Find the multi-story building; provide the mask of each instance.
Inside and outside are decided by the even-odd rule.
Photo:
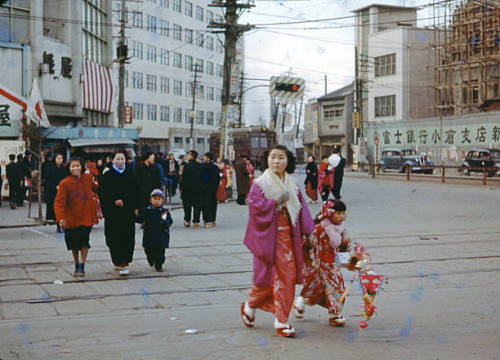
[[[354,105],[354,83],[350,84],[318,98],[309,100],[306,106],[304,130],[304,152],[315,156],[318,161],[323,156],[331,154],[334,146],[339,147],[343,156],[346,158],[349,165],[352,161],[352,156],[351,145],[353,141],[352,116]]]
[[[500,143],[500,117],[498,112],[467,114],[475,106],[477,112],[483,100],[485,107],[489,105],[487,96],[496,97],[495,86],[498,82],[493,75],[498,67],[498,59],[494,60],[492,33],[498,20],[487,11],[485,16],[464,16],[484,7],[470,5],[457,7],[442,18],[435,19],[435,28],[417,28],[417,9],[397,6],[371,5],[354,11],[356,15],[356,66],[357,72],[355,108],[361,113],[362,135],[366,140],[369,161],[377,161],[378,156],[384,147],[409,147],[430,155],[436,163],[442,162],[451,163],[460,161],[471,147],[497,147]],[[491,41],[482,43],[478,34],[471,35],[476,45],[465,44],[465,28],[482,28],[477,23],[489,19],[487,36]],[[481,60],[489,66],[482,67],[489,72],[487,76],[472,78]],[[459,108],[462,114],[449,110]],[[456,43],[452,41],[452,35],[458,37]],[[462,84],[462,91],[454,88]],[[478,61],[480,54],[485,55]]]
[[[47,115],[52,127],[45,131],[45,147],[49,149],[58,148],[66,150],[68,154],[78,148],[84,152],[94,152],[97,144],[104,151],[112,151],[110,145],[134,145],[133,140],[137,138],[137,130],[110,129],[113,125],[115,88],[113,88],[111,67],[113,60],[111,21],[112,15],[112,0],[76,0],[68,1],[46,0],[11,0],[0,7],[0,64],[7,66],[0,83],[26,97],[31,90],[33,81],[37,79]],[[16,119],[14,126],[9,127],[20,133],[19,125],[20,119]]]
[[[145,148],[160,151],[195,148],[200,152],[208,151],[210,132],[216,130],[222,118],[221,105],[223,60],[223,36],[207,32],[207,24],[216,19],[215,8],[208,7],[206,1],[198,0],[146,0],[139,3],[127,2],[127,27],[126,32],[130,62],[126,65],[125,86],[125,105],[134,107],[132,124],[125,127],[140,128],[140,144]],[[193,121],[193,132],[194,144],[190,144],[191,132],[191,121]],[[116,2],[115,10],[119,10],[120,2]],[[116,37],[120,27],[114,26]],[[114,17],[114,21],[117,25],[119,17]]]

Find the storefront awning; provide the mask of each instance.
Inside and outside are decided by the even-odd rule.
[[[136,143],[130,139],[67,139],[71,147],[97,146],[103,146],[110,145],[108,146],[117,145],[133,145]]]

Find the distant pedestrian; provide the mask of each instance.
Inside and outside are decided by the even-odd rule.
[[[90,245],[89,238],[92,226],[98,223],[97,212],[97,205],[95,193],[97,189],[98,185],[93,179],[92,174],[82,173],[83,165],[82,158],[74,157],[68,161],[69,171],[70,175],[64,179],[59,184],[59,188],[54,202],[54,206],[57,222],[61,228],[65,230],[65,240],[67,249],[72,251],[75,266],[74,277],[85,277],[85,263]]]
[[[307,202],[312,203],[317,203],[318,192],[317,187],[318,189],[318,168],[315,162],[314,156],[310,155],[308,157],[308,162],[306,168],[306,177],[305,181],[306,193],[310,200]]]
[[[129,264],[132,263],[135,244],[135,217],[138,211],[140,201],[137,181],[132,169],[126,166],[127,153],[123,150],[118,150],[112,157],[112,166],[104,171],[99,188],[99,196],[105,221],[104,226],[104,231],[106,242],[110,252],[112,263],[121,276],[125,276],[129,274]]]
[[[246,154],[241,154],[240,159],[237,160],[235,164],[236,179],[237,183],[237,194],[238,192],[237,203],[240,205],[245,205],[246,203],[245,199],[250,190],[250,175],[248,171],[247,162],[249,159]]]
[[[333,189],[333,185],[334,179],[333,174],[334,170],[333,168],[329,170],[328,156],[323,156],[318,171],[318,189],[321,195],[322,201],[326,201],[328,199],[330,191]]]
[[[284,337],[295,337],[296,331],[288,322],[289,315],[293,304],[295,293],[295,285],[302,282],[302,236],[311,234],[315,228],[306,203],[299,188],[293,181],[291,176],[295,168],[295,158],[287,148],[281,145],[276,145],[265,157],[266,161],[262,164],[264,172],[253,184],[249,194],[249,218],[244,242],[254,256],[253,261],[253,285],[245,302],[240,305],[241,317],[245,326],[250,328],[255,326],[255,312],[256,308],[273,313],[275,317],[274,326],[278,334]]]
[[[149,265],[155,268],[159,272],[163,272],[163,265],[165,261],[165,249],[169,247],[170,235],[170,227],[173,222],[172,218],[168,209],[163,206],[164,202],[164,194],[159,188],[152,191],[150,198],[150,205],[140,211],[139,215],[137,216],[136,221],[143,224],[143,246]]]
[[[140,197],[140,208],[146,207],[149,202],[149,197],[152,190],[160,188],[161,182],[160,176],[160,172],[158,168],[155,164],[155,154],[152,152],[147,152],[143,158],[143,164],[137,164],[135,171],[139,187]]]
[[[165,172],[167,180],[167,190],[170,196],[175,196],[178,181],[179,171],[179,165],[175,158],[174,154],[171,152],[165,162]]]
[[[329,157],[328,161],[331,168],[334,168],[334,185],[333,183],[332,193],[336,201],[341,199],[340,192],[343,180],[344,172],[344,168],[347,161],[341,156],[339,147],[334,147],[332,155]]]
[[[67,176],[67,170],[64,166],[64,159],[62,154],[56,154],[54,164],[51,166],[47,166],[47,168],[44,183],[44,189],[46,205],[46,220],[56,220],[54,209],[54,202],[60,182]],[[63,232],[57,223],[57,232]]]
[[[217,165],[213,162],[214,154],[208,151],[204,156],[203,181],[203,190],[201,194],[202,208],[203,219],[205,227],[212,227],[216,225],[217,201],[217,191],[220,180],[220,171]]]
[[[183,167],[181,187],[184,212],[184,226],[188,228],[191,224],[191,219],[193,222],[193,228],[200,228],[201,199],[203,188],[203,165],[196,161],[198,154],[194,149],[188,152],[187,157],[188,163]]]
[[[9,189],[9,204],[12,209],[16,209],[18,201],[22,180],[22,175],[17,163],[15,162],[16,158],[16,154],[10,154],[9,157],[10,163],[6,167],[6,175],[8,183]]]
[[[227,174],[227,170],[228,166],[225,163],[220,157],[217,157],[217,160],[215,164],[216,164],[219,169],[219,175],[220,179],[216,195],[216,200],[219,202],[226,202],[226,196]]]
[[[20,177],[20,183],[17,193],[16,205],[19,207],[24,207],[24,201],[26,198],[26,193],[28,189],[28,180],[31,175],[29,168],[29,163],[25,162],[22,154],[17,154],[17,160],[16,165],[17,171]]]

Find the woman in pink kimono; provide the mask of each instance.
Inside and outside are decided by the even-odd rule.
[[[250,190],[248,199],[249,211],[249,219],[244,242],[254,256],[253,261],[253,285],[246,301],[241,304],[241,317],[245,326],[250,328],[255,326],[255,310],[258,308],[275,314],[274,326],[278,334],[285,337],[292,337],[296,335],[295,329],[288,324],[288,319],[293,303],[295,291],[295,285],[302,282],[303,253],[301,243],[302,236],[311,234],[314,230],[314,225],[306,203],[299,188],[293,181],[290,175],[295,170],[295,160],[291,152],[285,146],[279,145],[271,150],[263,163],[264,173],[255,180]]]

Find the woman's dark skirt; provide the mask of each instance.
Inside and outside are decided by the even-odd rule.
[[[110,251],[111,259],[114,265],[118,266],[122,264],[132,263],[135,244],[135,224],[133,221],[122,219],[109,219],[105,219],[105,230],[106,244]]]
[[[79,227],[65,230],[65,242],[68,250],[80,250],[85,247],[90,248],[89,240],[89,236],[91,231],[91,227],[81,226]]]

